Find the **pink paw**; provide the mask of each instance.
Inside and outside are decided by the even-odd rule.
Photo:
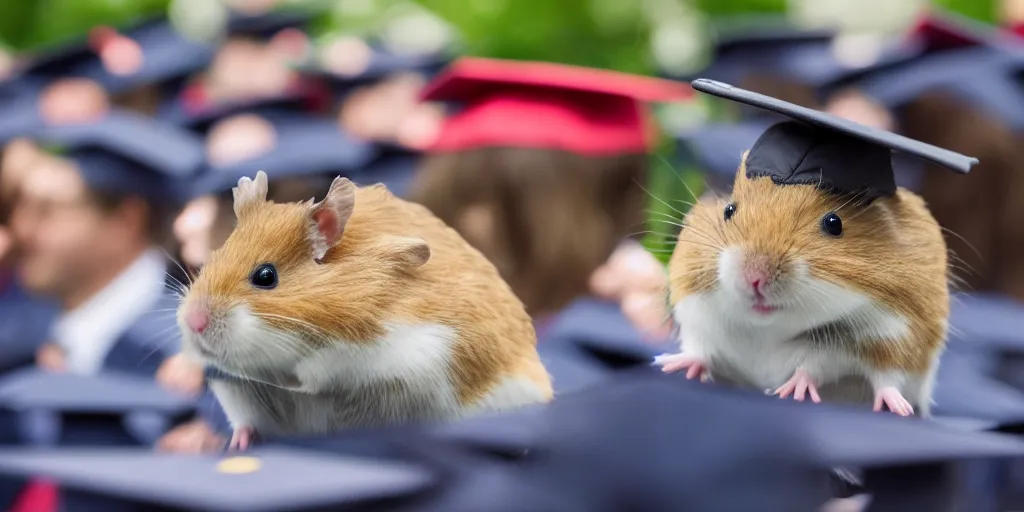
[[[234,429],[229,446],[229,451],[244,451],[248,449],[252,443],[255,437],[255,432],[253,428],[245,426]]]
[[[663,354],[656,357],[653,364],[661,366],[664,373],[673,373],[686,369],[686,379],[693,379],[698,377],[703,381],[709,380],[709,374],[707,365],[703,358],[686,354]]]
[[[798,368],[790,379],[772,393],[782,398],[787,398],[792,394],[794,399],[798,401],[804,401],[808,394],[813,402],[820,403],[821,401],[818,391],[814,382],[805,369]]]
[[[913,407],[903,396],[899,390],[894,387],[886,387],[879,389],[876,393],[875,400],[873,409],[876,413],[882,411],[883,404],[892,412],[901,416],[910,416],[914,414]]]

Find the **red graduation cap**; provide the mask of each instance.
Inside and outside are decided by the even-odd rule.
[[[922,42],[926,52],[954,49],[985,44],[992,36],[992,30],[966,18],[941,10],[928,9],[921,15],[914,26],[909,32],[909,39]]]
[[[425,101],[455,101],[463,104],[462,110],[446,119],[436,140],[426,149],[435,152],[458,151],[482,147],[512,147],[562,150],[591,156],[646,152],[649,148],[648,120],[644,103],[677,101],[690,98],[693,94],[689,84],[604,70],[548,63],[461,57],[425,88],[421,96]]]

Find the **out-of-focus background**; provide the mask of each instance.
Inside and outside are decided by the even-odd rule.
[[[939,416],[969,421],[972,431],[1024,426],[1024,144],[1024,0],[8,0],[0,6],[0,445],[130,446],[176,453],[219,452],[233,435],[200,364],[181,355],[182,330],[204,331],[210,319],[175,317],[183,292],[233,230],[232,186],[261,169],[269,175],[269,198],[282,203],[324,197],[333,177],[343,175],[362,185],[384,183],[395,195],[424,205],[490,259],[534,320],[540,352],[561,399],[631,369],[648,368],[654,354],[676,350],[665,292],[672,243],[693,200],[728,191],[742,154],[777,117],[695,93],[688,83],[699,76],[719,80],[979,158],[980,163],[967,177],[895,154],[896,181],[924,197],[947,237],[954,297],[949,348],[942,356],[934,403]],[[1023,503],[1018,466],[981,469],[975,498],[1008,506]],[[0,464],[0,507],[18,501],[14,510],[46,510],[32,471],[19,480]],[[48,409],[65,416],[64,435],[20,417],[28,409]],[[164,412],[172,419],[143,427],[121,420],[140,410]],[[619,75],[539,65],[535,62],[591,67]],[[134,494],[174,501],[151,487]],[[114,422],[80,421],[84,411]],[[276,236],[251,245],[274,247]]]

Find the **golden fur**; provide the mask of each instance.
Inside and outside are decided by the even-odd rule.
[[[857,291],[908,320],[910,338],[899,340],[878,340],[849,346],[856,354],[878,369],[895,369],[920,374],[927,372],[944,343],[949,310],[947,251],[941,230],[921,198],[901,188],[894,197],[877,199],[866,206],[855,197],[838,197],[824,193],[812,185],[776,185],[768,177],[748,179],[742,164],[736,177],[732,198],[711,197],[701,200],[686,217],[669,267],[671,302],[676,303],[684,297],[716,287],[718,248],[741,243],[769,257],[778,277],[790,269],[789,263],[795,258],[805,258],[813,277]],[[821,218],[833,210],[841,215],[844,231],[840,237],[831,237],[821,233]],[[729,201],[736,203],[737,212],[727,224],[723,217],[723,209]]]
[[[536,352],[536,334],[523,306],[487,260],[424,207],[395,198],[383,185],[357,189],[355,207],[338,243],[326,253],[322,263],[315,263],[308,234],[311,203],[275,203],[267,200],[248,204],[240,211],[238,225],[220,250],[215,252],[191,292],[210,297],[212,311],[226,311],[230,305],[242,299],[259,316],[276,329],[303,333],[310,344],[337,343],[371,343],[383,334],[383,322],[442,324],[458,332],[451,372],[458,396],[463,405],[479,400],[504,375],[529,377],[551,399],[551,381]],[[269,262],[278,267],[279,285],[271,290],[254,290],[247,280],[254,267]],[[429,246],[429,260],[420,267],[413,262],[422,246],[415,238],[425,239]]]

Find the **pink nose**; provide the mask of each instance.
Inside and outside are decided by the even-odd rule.
[[[208,328],[210,321],[209,314],[204,310],[197,308],[193,308],[185,314],[185,322],[188,326],[191,329],[195,332],[201,334]]]
[[[770,280],[763,273],[757,272],[751,272],[747,271],[745,277],[752,290],[756,295],[760,296],[764,294],[764,291]]]

